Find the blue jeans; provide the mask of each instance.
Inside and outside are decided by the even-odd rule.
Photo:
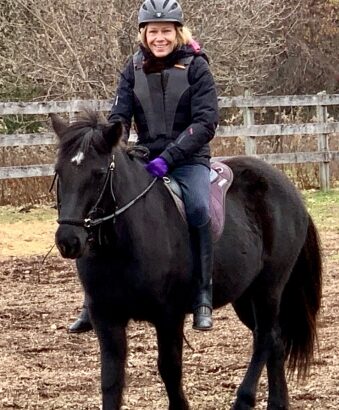
[[[188,224],[193,227],[199,227],[206,224],[210,218],[209,204],[210,192],[210,170],[205,165],[197,164],[193,164],[191,165],[185,165],[177,167],[169,174],[177,180],[181,188],[187,216]]]

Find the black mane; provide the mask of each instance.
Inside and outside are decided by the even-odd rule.
[[[60,140],[58,148],[59,148],[59,160],[66,157],[73,155],[80,151],[86,154],[91,146],[99,153],[105,153],[109,149],[104,136],[104,131],[108,126],[109,124],[102,114],[91,110],[86,110],[78,117],[76,122],[70,124],[65,133]]]

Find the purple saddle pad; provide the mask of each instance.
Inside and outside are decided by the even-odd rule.
[[[229,166],[221,162],[216,161],[211,163],[211,192],[210,203],[211,225],[213,240],[215,242],[219,239],[223,231],[225,222],[226,194],[233,181],[233,172]],[[179,184],[174,179],[164,178],[165,184],[169,191],[180,213],[186,222],[186,215],[184,205],[181,196],[181,190]]]
[[[223,232],[225,221],[226,194],[231,185],[233,181],[233,172],[229,166],[221,162],[212,162],[211,167],[217,174],[216,180],[212,181],[211,188],[210,206],[211,220],[211,224],[213,239],[215,243],[218,240]]]

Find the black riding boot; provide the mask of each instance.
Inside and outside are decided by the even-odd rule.
[[[210,222],[197,228],[196,227],[191,229],[193,245],[193,251],[196,259],[194,272],[193,275],[196,287],[196,293],[193,305],[193,328],[196,330],[210,330],[212,327],[212,280],[213,258],[213,246]]]
[[[88,309],[87,305],[86,294],[85,296],[84,303],[80,314],[75,322],[69,326],[69,329],[68,329],[70,333],[82,333],[87,332],[93,329],[92,325],[90,321]]]

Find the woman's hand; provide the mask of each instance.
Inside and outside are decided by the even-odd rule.
[[[166,161],[161,157],[158,157],[148,163],[145,167],[148,172],[152,175],[156,177],[162,178],[168,171],[168,166]]]

